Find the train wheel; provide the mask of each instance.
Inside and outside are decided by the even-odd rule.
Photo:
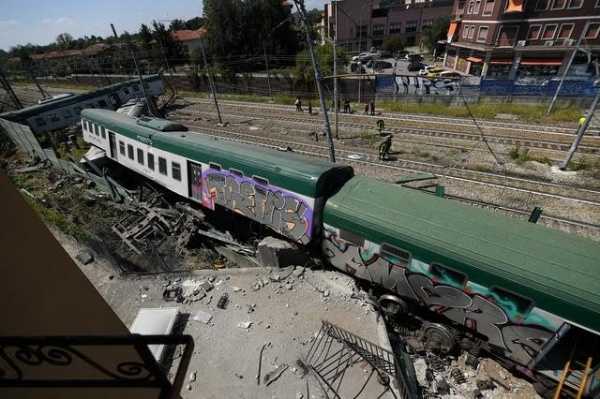
[[[389,294],[385,294],[380,296],[378,300],[378,304],[381,310],[385,315],[390,316],[395,316],[408,313],[408,305],[405,301],[398,297],[394,295]]]
[[[427,323],[423,328],[423,340],[427,350],[441,354],[449,354],[454,348],[456,344],[456,335],[454,330],[438,323]]]

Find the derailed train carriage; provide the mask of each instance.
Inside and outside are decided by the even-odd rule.
[[[600,285],[597,277],[600,270],[600,246],[595,242],[529,223],[509,218],[409,189],[354,175],[352,168],[306,158],[293,153],[266,149],[218,139],[188,131],[182,125],[154,118],[133,119],[121,114],[102,110],[85,110],[82,114],[83,139],[105,152],[107,157],[199,205],[212,209],[222,206],[254,220],[303,245],[321,246],[326,259],[336,268],[384,289],[389,293],[381,297],[381,305],[389,310],[425,315],[422,330],[423,338],[437,344],[441,350],[448,350],[458,344],[484,349],[531,378],[552,388],[560,380],[575,391],[579,389],[588,397],[600,398]],[[561,378],[566,363],[574,370]]]
[[[15,111],[7,112],[0,114],[0,118],[13,122],[29,126],[33,133],[38,134],[65,128],[77,124],[81,118],[80,114],[83,109],[95,108],[115,110],[130,100],[144,97],[143,92],[138,78],[110,85],[82,94],[60,95],[44,101],[38,104]],[[163,81],[160,75],[151,75],[143,78],[144,88],[150,97],[159,97],[165,90]]]

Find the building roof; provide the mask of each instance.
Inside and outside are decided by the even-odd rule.
[[[537,306],[583,326],[600,331],[600,250],[600,245],[594,241],[525,221],[496,214],[484,209],[476,208],[414,190],[362,177],[355,177],[345,184],[339,192],[327,201],[324,213],[324,222],[359,235],[377,243],[386,242],[409,251],[425,263],[438,262],[466,274],[471,281],[490,287],[499,286],[534,300]]]
[[[206,36],[207,30],[201,27],[197,30],[182,30],[174,31],[170,33],[173,38],[177,41],[183,42],[190,41],[199,40]]]

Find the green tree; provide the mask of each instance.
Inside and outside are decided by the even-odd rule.
[[[205,24],[205,19],[201,17],[196,17],[191,19],[190,19],[185,22],[186,28],[186,29],[195,30],[199,29],[201,27]]]
[[[314,71],[311,59],[308,50],[304,50],[296,55],[296,64],[294,72],[297,84],[302,85],[308,90],[311,90],[314,86]],[[319,61],[322,77],[333,76],[333,50],[331,45],[323,45],[315,48],[315,53]],[[348,64],[349,58],[346,52],[341,48],[337,48],[336,52],[338,64],[338,74]]]
[[[388,37],[384,39],[383,44],[383,50],[387,51],[393,54],[403,50],[404,48],[404,44],[403,40],[399,37]]]
[[[151,31],[149,27],[145,24],[142,24],[140,27],[139,36],[144,47],[144,48],[149,49],[153,40],[153,36]]]
[[[186,22],[181,19],[175,19],[170,22],[169,29],[170,31],[174,31],[187,29]]]
[[[423,28],[423,42],[429,49],[431,52],[436,46],[438,41],[446,37],[450,23],[450,17],[448,16],[436,18],[431,26]]]
[[[58,47],[65,49],[71,48],[72,45],[74,40],[72,35],[68,33],[62,33],[57,36],[55,41]]]

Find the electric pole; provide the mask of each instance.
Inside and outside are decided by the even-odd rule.
[[[571,54],[568,62],[563,72],[555,93],[547,110],[546,115],[549,115],[552,111],[558,98],[560,92],[567,74],[573,62],[576,55],[579,50],[584,34],[582,33],[578,40],[575,48]]]
[[[267,43],[263,42],[263,46],[265,63],[267,76],[268,92],[269,90],[269,96],[273,101],[272,89],[270,79],[270,75],[268,59],[266,44]]]
[[[337,1],[332,1],[331,5],[332,5],[335,22],[334,32],[332,44],[333,50],[333,63],[334,85],[334,99],[335,121],[335,138],[339,140],[338,123],[339,110],[338,101],[338,89],[337,66],[337,53],[338,19],[338,6]]]
[[[598,88],[596,95],[594,99],[586,117],[584,124],[579,126],[578,130],[577,135],[569,150],[565,159],[559,166],[561,170],[565,170],[572,159],[581,141],[591,122],[598,104],[600,101],[600,88]]]
[[[146,91],[145,86],[142,75],[138,67],[138,66],[133,47],[129,40],[128,40],[126,44],[130,52],[130,54],[134,63],[134,67],[137,73],[143,95],[146,101],[148,108],[149,112],[152,116],[156,116],[155,106],[152,100],[148,95]],[[118,41],[118,36],[115,28],[112,22],[110,25],[114,35]]]
[[[324,126],[329,145],[330,161],[335,164],[335,152],[331,129],[322,87],[322,81],[319,62],[315,56],[311,35],[311,30],[307,20],[305,7],[303,0],[294,0],[297,9],[305,29],[306,38],[309,52],[312,61],[316,83],[320,100],[321,107],[324,118]]]
[[[13,102],[16,108],[16,109],[20,109],[24,108],[23,105],[16,95],[11,86],[2,69],[0,69],[0,86],[6,91]]]
[[[212,73],[209,71],[207,59],[204,47],[204,43],[203,40],[200,44],[201,52],[202,52],[203,60],[209,83],[209,88],[210,88],[215,105],[217,111],[219,122],[222,126],[223,123],[219,106],[216,94],[216,88],[212,77]]]

